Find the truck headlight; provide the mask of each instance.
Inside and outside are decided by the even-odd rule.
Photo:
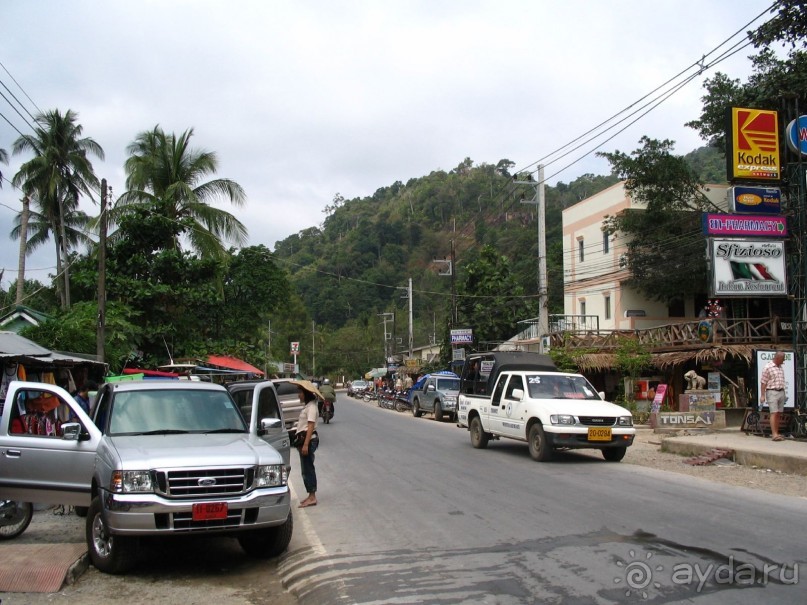
[[[256,487],[276,487],[286,485],[287,481],[287,475],[284,465],[261,465],[256,468]]]
[[[633,426],[632,420],[632,416],[622,416],[618,417],[618,426]]]
[[[117,493],[135,493],[154,492],[154,487],[150,471],[129,471],[119,470],[113,472],[111,480],[110,491]]]
[[[576,424],[575,417],[572,415],[551,415],[550,418],[551,423],[557,425],[572,425]]]

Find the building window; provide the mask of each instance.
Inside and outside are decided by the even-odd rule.
[[[581,301],[580,304],[580,314],[583,316],[587,315],[586,314],[586,303],[585,301]]]
[[[607,231],[603,231],[603,253],[606,254],[609,252],[609,234]]]
[[[584,261],[584,242],[583,238],[578,238],[578,243],[579,261],[582,262]]]
[[[606,320],[611,320],[611,299],[610,295],[604,295],[604,316]]]

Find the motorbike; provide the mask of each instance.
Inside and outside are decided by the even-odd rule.
[[[28,502],[19,502],[11,500],[0,500],[0,540],[12,539],[20,535],[26,530],[32,519],[33,513],[33,505]]]
[[[332,401],[325,399],[322,404],[321,415],[325,424],[328,424],[334,415],[334,405]]]

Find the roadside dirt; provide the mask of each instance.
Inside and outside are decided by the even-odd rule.
[[[637,429],[637,436],[633,446],[629,448],[623,463],[631,464],[698,477],[712,481],[766,491],[777,494],[807,498],[807,482],[803,476],[788,474],[768,469],[739,465],[727,460],[722,460],[714,464],[703,466],[692,466],[685,463],[686,458],[676,454],[661,451],[661,435],[653,433],[651,429]]]

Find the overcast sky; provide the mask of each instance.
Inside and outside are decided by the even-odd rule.
[[[167,132],[195,131],[194,147],[218,153],[220,175],[242,184],[249,199],[244,209],[228,208],[249,228],[249,243],[268,245],[323,221],[323,210],[338,192],[347,199],[369,195],[379,188],[457,166],[467,156],[476,164],[512,160],[518,168],[529,167],[640,99],[705,56],[707,63],[729,47],[710,53],[769,7],[771,1],[729,0],[338,1],[195,1],[3,0],[0,33],[1,92],[0,147],[10,152],[19,132],[32,132],[20,115],[53,109],[77,111],[85,133],[105,149],[106,161],[93,161],[97,175],[108,180],[115,198],[123,192],[125,149],[138,133],[159,125]],[[546,167],[549,183],[568,182],[584,173],[607,174],[608,163],[591,155],[561,170],[600,142],[603,150],[633,151],[642,135],[674,139],[681,155],[704,144],[684,123],[700,116],[703,80],[719,70],[744,81],[750,71],[749,47],[701,75],[611,141],[598,140]],[[4,267],[3,289],[16,279],[18,243],[8,237],[21,195],[5,179],[0,194],[0,267]],[[53,242],[29,258],[26,277],[46,281],[56,262]],[[9,180],[28,156],[19,155],[0,169]],[[98,209],[86,200],[81,207],[94,216]],[[10,92],[24,104],[17,107]]]

